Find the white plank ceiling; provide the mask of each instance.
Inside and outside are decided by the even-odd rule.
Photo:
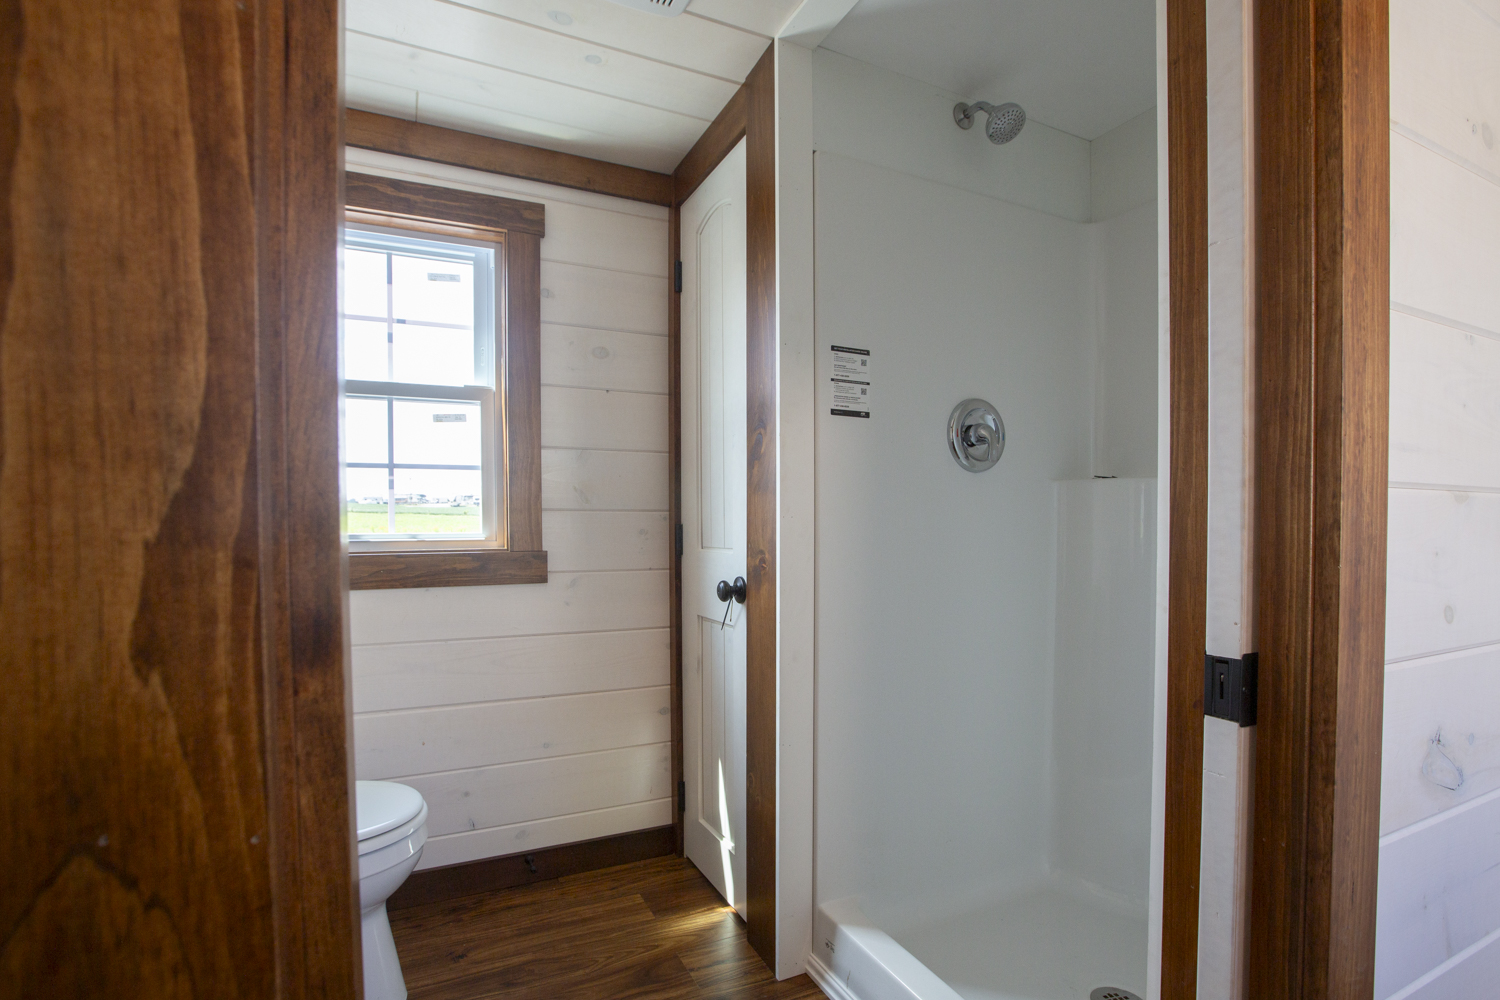
[[[1020,103],[1032,119],[1090,141],[1155,105],[1156,0],[860,0],[822,43],[827,48],[919,80],[969,100]]]
[[[350,107],[670,173],[735,91],[801,0],[695,0],[683,14],[670,18],[636,11],[600,0],[347,0],[346,95]]]

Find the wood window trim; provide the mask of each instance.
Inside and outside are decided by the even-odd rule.
[[[350,552],[350,590],[546,583],[548,568],[541,532],[540,379],[540,241],[545,232],[545,208],[540,204],[350,172],[345,175],[346,220],[442,235],[494,241],[504,247],[504,266],[497,269],[496,307],[503,368],[498,374],[497,442],[501,456],[500,478],[504,500],[504,545]]]
[[[520,178],[667,207],[673,206],[673,175],[666,174],[423,123],[414,122],[350,108],[345,113],[345,142],[350,146]]]

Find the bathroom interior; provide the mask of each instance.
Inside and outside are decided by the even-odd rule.
[[[11,843],[0,895],[0,996],[324,997],[328,1000],[1181,1000],[1475,1000],[1500,980],[1500,184],[1500,0],[50,0],[6,5],[0,52],[0,823]]]
[[[813,320],[817,410],[806,415],[814,446],[815,565],[810,939],[803,967],[834,997],[999,1000],[1150,997],[1154,872],[1159,863],[1163,595],[1158,572],[1158,442],[1162,413],[1158,8],[1152,0],[858,0],[812,49],[800,113],[810,123]],[[669,284],[668,209],[351,144],[345,168],[359,174],[527,200],[547,208],[541,251],[542,540],[550,559],[546,584],[354,590],[350,600],[366,997],[445,996],[443,980],[412,971],[435,922],[402,882],[502,860],[536,868],[549,849],[671,830],[679,808],[672,759],[683,750],[672,728]],[[668,19],[603,0],[445,5],[389,0],[349,0],[346,93],[349,108],[670,173],[680,156],[667,142],[545,122],[508,108],[505,89],[587,49],[587,65],[634,72],[626,53],[714,32],[735,36],[729,64],[698,52],[698,117],[711,119],[796,5],[693,0]],[[469,382],[467,345],[457,347],[457,377],[441,371],[454,346],[435,340],[400,363],[378,328],[401,312],[359,275],[432,260],[482,286],[462,238],[424,258],[397,231],[350,224],[345,247],[345,369],[351,384],[344,422],[352,550],[398,535],[396,494],[451,495],[456,509],[491,487],[477,470],[399,470],[391,413],[426,404],[378,399],[384,380]],[[850,347],[869,359],[869,398],[854,412],[827,403],[823,358]],[[744,824],[744,776],[718,777],[726,826]],[[726,897],[725,876],[744,834],[732,830],[710,881]],[[743,768],[743,747],[726,749],[718,767]],[[488,32],[522,35],[487,55]],[[474,360],[475,382],[493,379],[494,361]],[[743,699],[743,661],[725,681]]]

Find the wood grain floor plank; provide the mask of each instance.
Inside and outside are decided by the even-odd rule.
[[[824,994],[805,976],[779,983],[747,942],[745,925],[690,862],[678,857],[665,857],[459,899],[410,907],[391,913],[392,927],[412,1000],[598,1000],[622,998],[641,1000],[812,1000]]]

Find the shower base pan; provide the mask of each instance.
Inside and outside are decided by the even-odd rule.
[[[876,927],[852,899],[834,901],[819,907],[808,973],[833,1000],[1086,1000],[1101,986],[1146,996],[1147,922],[1145,916],[1132,914],[1086,890],[1058,879],[973,911],[899,933],[899,940]]]

